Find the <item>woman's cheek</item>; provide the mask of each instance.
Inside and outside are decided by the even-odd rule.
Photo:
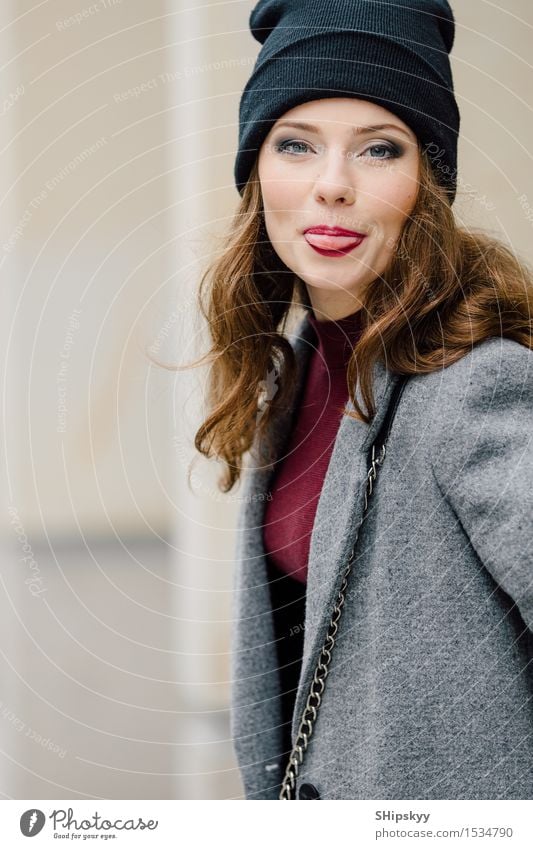
[[[272,202],[271,206],[275,209],[280,210],[280,215],[285,210],[289,210],[297,205],[294,192],[290,189],[291,183],[287,180],[280,180],[275,189],[271,194]]]

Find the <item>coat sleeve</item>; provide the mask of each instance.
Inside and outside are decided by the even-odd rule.
[[[492,338],[476,346],[471,354],[441,372],[435,418],[438,422],[438,438],[430,461],[441,492],[451,505],[477,554],[496,582],[515,603],[527,628],[533,631],[533,351],[512,340]]]

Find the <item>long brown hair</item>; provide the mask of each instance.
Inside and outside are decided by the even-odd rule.
[[[379,359],[393,372],[410,374],[431,372],[448,366],[466,354],[477,343],[491,336],[507,337],[533,349],[532,332],[533,271],[526,261],[518,259],[506,245],[484,232],[459,228],[445,192],[439,185],[425,152],[420,149],[419,190],[415,206],[402,230],[388,269],[361,294],[363,331],[353,351],[347,371],[348,391],[355,410],[344,413],[368,423],[375,414],[371,372]],[[292,403],[296,372],[295,354],[285,334],[290,319],[310,306],[306,286],[277,256],[264,229],[262,199],[256,162],[220,251],[201,277],[198,295],[200,311],[206,320],[212,344],[208,353],[193,365],[211,362],[207,391],[209,414],[196,433],[194,446],[203,456],[221,458],[226,467],[218,485],[222,492],[230,491],[241,475],[243,455],[256,439],[267,442],[269,423],[278,411]],[[275,395],[258,416],[258,401],[275,368],[279,373]],[[357,377],[366,410],[359,405],[353,391]]]

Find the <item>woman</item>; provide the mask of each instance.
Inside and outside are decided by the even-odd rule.
[[[209,415],[195,438],[198,450],[227,464],[220,488],[228,492],[240,479],[246,453],[250,460],[239,519],[232,660],[232,736],[248,799],[533,799],[532,647],[533,609],[533,372],[530,269],[497,240],[459,228],[453,216],[459,119],[448,56],[454,41],[454,18],[447,0],[327,2],[262,0],[251,13],[250,29],[263,46],[241,99],[239,148],[234,175],[242,200],[221,255],[205,274],[200,294],[212,337]]]

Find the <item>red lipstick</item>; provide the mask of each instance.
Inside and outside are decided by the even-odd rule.
[[[337,257],[342,256],[350,252],[361,244],[366,235],[358,232],[338,227],[331,227],[324,225],[316,225],[318,226],[307,228],[304,232],[304,237],[309,245],[317,252],[325,256]]]

